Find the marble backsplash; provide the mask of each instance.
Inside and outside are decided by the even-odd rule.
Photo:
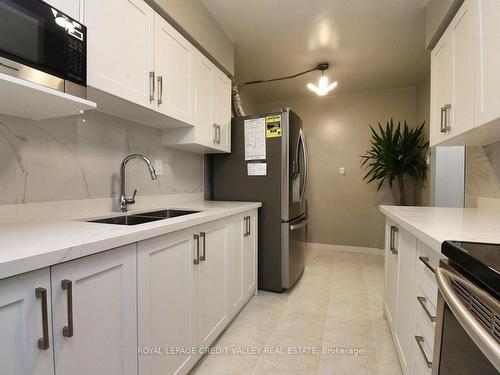
[[[94,111],[78,116],[40,121],[33,121],[0,114],[0,205],[68,200],[106,198],[118,197],[119,191],[119,175],[120,163],[127,154],[140,153],[149,157],[152,161],[161,159],[163,166],[163,174],[155,181],[151,180],[145,163],[134,159],[127,165],[127,192],[138,189],[137,196],[194,193],[202,193],[204,184],[202,155],[167,148],[161,145],[161,131],[132,122]]]
[[[477,207],[478,203],[478,199],[483,201],[487,201],[489,205],[495,205],[495,201],[500,202],[500,142],[496,142],[486,146],[476,147],[467,147],[466,152],[466,177],[465,181],[466,203],[466,207]]]

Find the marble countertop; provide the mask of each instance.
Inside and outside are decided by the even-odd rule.
[[[500,244],[500,212],[493,210],[470,208],[417,207],[401,206],[380,206],[380,211],[403,228],[414,235],[437,252],[441,252],[441,243],[447,240],[479,242]]]
[[[33,221],[0,224],[0,279],[74,259],[183,229],[244,212],[262,206],[257,202],[225,202],[203,201],[167,205],[169,207],[159,207],[128,212],[132,214],[166,208],[202,210],[198,213],[132,226],[127,226],[86,222],[82,220],[124,215],[119,213],[109,213],[93,217],[77,217],[65,219]]]

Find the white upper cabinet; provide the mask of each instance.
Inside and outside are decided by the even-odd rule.
[[[195,52],[195,48],[166,21],[156,13],[155,18],[155,68],[157,88],[157,95],[156,101],[159,111],[169,116],[185,122],[189,124],[194,124],[194,72],[193,72]]]
[[[496,0],[466,0],[431,53],[431,145],[484,145],[500,139],[500,68],[500,53],[498,47],[500,40],[500,30],[497,26],[500,21],[500,3]]]
[[[215,135],[215,141],[218,149],[223,152],[231,152],[231,80],[223,73],[219,71],[215,78],[214,89],[214,111]]]
[[[73,8],[82,10],[80,18],[87,27],[88,41],[88,96],[98,104],[98,110],[150,126],[169,130],[163,138],[163,144],[202,153],[217,152],[230,152],[231,94],[231,80],[163,18],[142,0],[72,0]]]
[[[432,52],[431,61],[431,145],[435,145],[447,139],[461,134],[474,127],[474,51],[473,28],[473,11],[471,7],[471,2],[465,2]]]
[[[81,21],[81,0],[43,0],[48,4],[76,20]]]
[[[51,275],[55,364],[57,374],[86,375],[91,374],[122,375],[137,375],[137,342],[136,243],[122,247],[53,266]]]
[[[88,63],[88,85],[108,93],[146,107],[153,107],[154,71],[154,27],[155,13],[143,0],[82,0],[84,4],[83,20],[87,27]]]
[[[477,5],[475,36],[476,44],[475,42],[476,88],[476,126],[480,126],[487,123],[500,119],[500,29],[499,25],[500,21],[500,1],[496,0],[473,0]]]
[[[52,316],[50,302],[50,270],[47,268],[0,280],[0,330],[1,334],[0,347],[1,374],[38,375],[47,375],[54,374],[52,328],[51,322]]]
[[[195,111],[196,121],[195,136],[197,143],[199,143],[211,147],[215,144],[214,127],[214,83],[217,72],[217,68],[205,57],[200,53],[198,52],[195,65],[196,69],[195,100]]]
[[[231,120],[231,80],[206,57],[197,51],[194,61],[194,121],[195,127],[187,129],[174,129],[165,131],[163,137],[163,145],[202,153],[219,153],[230,152]]]

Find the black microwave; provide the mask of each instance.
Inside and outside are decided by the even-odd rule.
[[[86,81],[87,77],[86,66],[86,27],[80,23],[48,4],[40,0],[0,0],[0,73],[5,74],[29,81],[64,92],[81,97],[86,99]]]

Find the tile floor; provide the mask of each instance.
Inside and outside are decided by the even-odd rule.
[[[383,284],[383,257],[341,252],[306,250],[306,270],[298,283],[291,291],[281,294],[260,291],[246,306],[215,344],[215,348],[228,348],[229,354],[214,354],[206,356],[192,372],[197,375],[206,374],[250,374],[254,375],[267,374],[354,374],[400,375],[401,371],[386,322],[382,314]],[[322,352],[322,350],[354,349],[362,350],[363,354],[353,355]],[[281,353],[289,348],[301,351],[300,355]]]

